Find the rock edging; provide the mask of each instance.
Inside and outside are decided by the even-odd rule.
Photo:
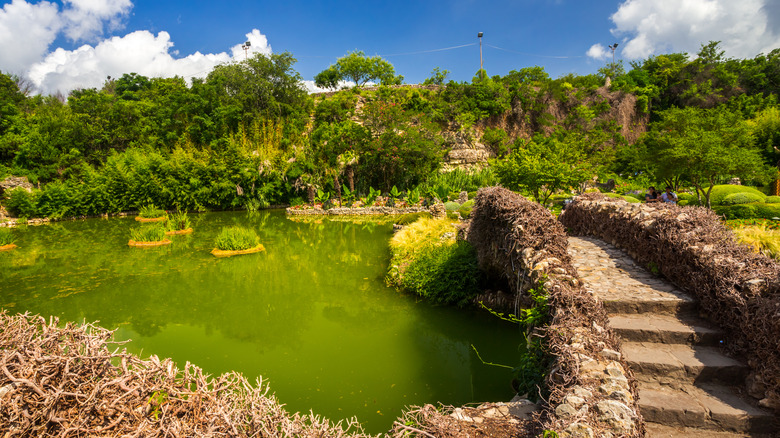
[[[567,252],[567,236],[561,224],[543,207],[505,189],[496,187],[479,190],[476,198],[467,239],[475,246],[481,266],[489,271],[498,272],[507,279],[518,304],[528,297],[527,290],[541,286],[547,294],[550,320],[546,327],[536,329],[553,360],[545,382],[549,395],[542,417],[542,427],[558,432],[561,437],[636,437],[644,435],[644,424],[639,413],[636,383],[620,351],[619,341],[609,327],[606,313],[600,302],[583,286]]]

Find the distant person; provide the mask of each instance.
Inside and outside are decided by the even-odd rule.
[[[664,203],[675,204],[678,202],[678,198],[676,194],[672,192],[672,188],[669,186],[667,186],[664,193],[661,195],[661,199]]]
[[[648,191],[645,196],[645,199],[647,203],[653,203],[660,202],[660,195],[653,186],[650,186]]]

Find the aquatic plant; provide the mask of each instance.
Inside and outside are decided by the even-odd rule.
[[[0,228],[0,246],[10,245],[10,244],[14,243],[15,239],[10,229],[6,227],[2,227],[4,228]]]
[[[152,225],[145,225],[137,228],[131,229],[131,239],[138,242],[157,242],[165,240],[166,236],[165,233],[166,229],[162,224],[156,224]]]
[[[246,227],[236,226],[223,228],[217,237],[215,244],[216,248],[220,250],[234,251],[250,249],[260,244],[260,240],[255,230]]]
[[[144,206],[140,207],[139,212],[139,216],[142,218],[157,218],[165,216],[166,212],[154,206],[154,204]]]
[[[167,231],[177,231],[189,229],[191,226],[190,220],[186,212],[176,211],[178,212],[168,215],[167,226]]]

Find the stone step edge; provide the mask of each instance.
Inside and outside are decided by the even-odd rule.
[[[718,329],[713,328],[700,319],[692,317],[679,317],[653,314],[647,315],[631,315],[619,314],[609,316],[610,325],[613,330],[624,342],[645,342],[669,344],[679,344],[713,346],[718,346],[725,334]]]
[[[743,382],[748,372],[748,367],[734,359],[724,355],[717,347],[697,346],[692,346],[677,344],[663,344],[639,342],[623,342],[621,348],[624,357],[638,380],[648,382],[659,381],[659,377],[668,381],[678,380],[684,382],[718,380],[728,382]]]

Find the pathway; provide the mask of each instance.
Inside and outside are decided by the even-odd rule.
[[[641,412],[647,424],[647,436],[652,438],[667,437],[721,438],[778,436],[777,419],[769,412],[754,406],[753,400],[740,394],[747,372],[746,365],[721,353],[719,345],[723,333],[698,317],[696,301],[661,277],[657,277],[638,265],[624,252],[600,240],[587,237],[569,237],[569,249],[574,265],[585,284],[604,304],[609,316],[611,326],[622,339],[622,350],[639,383],[639,403]]]

